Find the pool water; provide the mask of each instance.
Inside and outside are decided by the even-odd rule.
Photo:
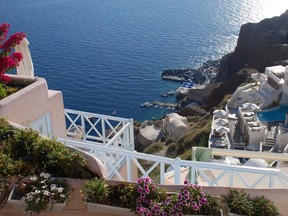
[[[263,111],[257,112],[257,115],[260,121],[266,122],[279,121],[284,121],[285,119],[285,115],[287,111],[288,113],[288,106],[279,106],[279,107],[267,110],[268,111]]]

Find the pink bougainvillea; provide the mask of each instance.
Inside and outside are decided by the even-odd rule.
[[[7,72],[17,67],[19,63],[22,59],[23,57],[21,53],[19,52],[15,52],[11,54],[13,48],[23,40],[26,36],[26,34],[22,32],[16,33],[10,36],[8,40],[5,41],[10,25],[7,23],[2,23],[4,24],[0,24],[0,82],[7,83],[10,81],[10,77],[4,74]]]

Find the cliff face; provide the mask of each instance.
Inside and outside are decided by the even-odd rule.
[[[240,32],[235,51],[223,57],[220,64],[220,70],[218,74],[217,81],[223,81],[228,80],[232,75],[241,69],[245,67],[254,68],[259,71],[263,72],[266,66],[273,64],[273,62],[277,61],[288,60],[288,10],[280,16],[263,20],[258,23],[248,23],[241,26]]]

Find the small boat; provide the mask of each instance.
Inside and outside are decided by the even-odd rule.
[[[142,107],[149,107],[153,106],[153,103],[149,102],[146,102],[140,105]]]
[[[158,108],[158,105],[156,103],[155,108]]]
[[[174,93],[174,91],[170,91],[166,94],[169,95],[173,95]]]
[[[160,97],[168,97],[168,94],[164,93],[160,95],[162,96]]]
[[[147,102],[146,107],[150,107],[153,106],[153,103],[149,102]]]
[[[115,111],[113,111],[112,114],[114,116],[118,113]]]

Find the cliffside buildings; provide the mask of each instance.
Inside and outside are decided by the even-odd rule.
[[[278,66],[273,66],[265,68],[265,74],[254,74],[251,76],[254,80],[254,81],[238,88],[228,101],[226,111],[230,113],[230,117],[234,114],[233,118],[229,118],[229,129],[225,136],[230,137],[229,141],[231,142],[226,145],[213,145],[213,137],[215,137],[215,130],[216,118],[214,115],[211,131],[209,145],[211,147],[240,148],[250,150],[267,150],[273,152],[286,152],[288,144],[288,67]]]

